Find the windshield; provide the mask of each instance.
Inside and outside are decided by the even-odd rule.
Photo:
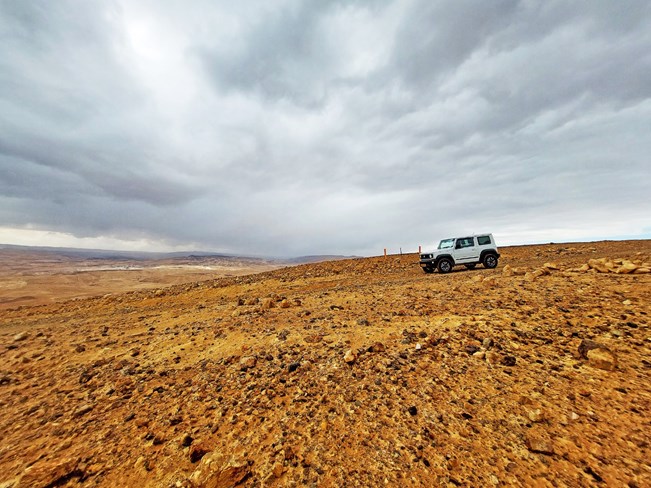
[[[445,239],[441,241],[440,242],[438,248],[439,249],[443,249],[452,248],[454,244],[454,240],[453,238],[451,239]]]

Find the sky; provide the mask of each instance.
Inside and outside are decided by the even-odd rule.
[[[492,231],[499,245],[651,237],[651,3],[647,0],[606,1],[426,0],[239,0],[112,0],[0,0],[0,239],[1,243],[136,250],[198,250],[272,256],[319,254],[371,255],[433,247],[440,238]]]

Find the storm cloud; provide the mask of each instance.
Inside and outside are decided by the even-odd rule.
[[[20,244],[36,231],[43,245],[84,242],[192,249],[278,256],[325,253],[368,255],[432,245],[435,239],[462,233],[489,231],[503,244],[651,236],[651,162],[651,3],[642,0],[625,2],[404,0],[388,1],[97,1],[7,1],[0,4],[0,238]]]

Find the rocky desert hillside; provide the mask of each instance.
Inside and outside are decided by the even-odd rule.
[[[651,240],[503,248],[498,269],[457,269],[449,275],[423,274],[414,255],[348,260],[297,266],[259,274],[1,311],[0,318],[0,487],[108,486],[194,487],[357,486],[651,486],[651,332],[648,321],[651,310]]]

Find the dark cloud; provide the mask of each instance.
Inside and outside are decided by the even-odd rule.
[[[376,253],[384,247],[413,248],[449,234],[491,230],[504,242],[517,242],[650,235],[648,195],[651,101],[651,6],[645,1],[627,2],[626,8],[613,2],[425,1],[242,2],[118,1],[98,2],[2,2],[0,10],[0,229],[14,229],[17,241],[23,229],[48,230],[82,238],[110,238],[261,254]]]

